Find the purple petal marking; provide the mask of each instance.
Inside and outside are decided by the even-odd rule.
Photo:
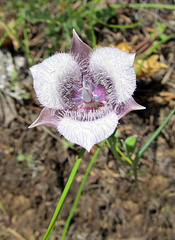
[[[55,127],[59,126],[58,125],[59,121],[58,117],[55,116],[54,111],[53,109],[47,108],[45,107],[41,112],[39,116],[28,128],[31,128],[36,127],[42,125],[47,125]]]
[[[84,102],[88,102],[86,103],[91,102],[92,99],[87,90],[83,88],[82,93],[82,95]]]
[[[67,104],[68,106],[68,101],[67,103],[62,101],[62,94],[63,96],[62,88],[63,84],[66,90],[66,84],[69,80],[69,83],[77,85],[80,83],[81,79],[80,80],[81,75],[80,68],[78,64],[75,60],[71,54],[63,53],[58,53],[44,60],[43,62],[33,66],[30,69],[31,72],[33,77],[34,88],[37,95],[38,99],[42,105],[48,108],[59,109],[64,109]]]
[[[92,51],[92,49],[86,44],[82,41],[74,29],[73,30],[73,40],[71,49],[71,53],[73,54],[78,58],[77,61],[80,62],[86,58],[90,57],[89,56]]]
[[[109,97],[111,100],[116,101],[121,104],[129,99],[132,95],[136,87],[136,76],[133,64],[134,60],[135,54],[122,51],[116,48],[106,47],[102,48],[99,48],[94,51],[93,52],[90,57],[89,61],[89,65],[90,71],[94,76],[93,82],[97,85],[101,82],[102,86],[103,85],[107,84],[106,79],[110,79],[110,85],[112,86],[106,86],[107,90],[109,87],[114,90],[110,92],[113,93]]]
[[[128,101],[119,107],[118,107],[116,112],[119,120],[121,118],[124,116],[130,112],[130,111],[139,110],[144,110],[145,108],[144,106],[140,105],[131,97]]]
[[[107,94],[107,89],[105,89],[105,87],[101,85],[100,85],[96,87],[94,91],[94,94],[95,96],[98,95],[96,96],[100,95],[100,99],[99,97],[100,101],[105,101]]]

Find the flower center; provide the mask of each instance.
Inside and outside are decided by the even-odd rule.
[[[73,119],[80,121],[92,121],[96,120],[105,116],[111,111],[111,107],[108,103],[108,93],[106,89],[106,87],[101,84],[95,85],[88,77],[88,81],[86,81],[86,79],[84,75],[83,74],[82,81],[82,87],[79,87],[75,85],[72,85],[71,97],[73,104],[69,110],[68,108],[65,112],[65,116],[70,117]]]
[[[87,84],[84,74],[83,76],[83,86],[84,87],[80,88],[75,85],[73,85],[73,95],[74,97],[72,99],[75,103],[80,104],[84,103],[83,104],[84,108],[93,108],[98,106],[99,104],[99,102],[104,101],[106,98],[106,89],[102,86],[101,85],[96,87],[95,86],[92,82],[90,82]]]

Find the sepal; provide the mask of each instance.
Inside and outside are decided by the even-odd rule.
[[[31,128],[43,125],[47,125],[50,126],[57,127],[58,123],[59,123],[59,119],[55,114],[55,110],[47,108],[44,108],[41,112],[39,116],[28,128]]]

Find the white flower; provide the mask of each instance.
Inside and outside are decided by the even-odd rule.
[[[109,137],[115,130],[118,124],[119,119],[132,110],[140,110],[145,108],[135,102],[132,96],[136,86],[136,77],[134,69],[134,62],[135,54],[125,52],[115,48],[111,48],[107,47],[93,50],[81,40],[73,29],[73,41],[70,53],[58,53],[47,59],[41,63],[30,68],[34,81],[34,88],[40,102],[44,107],[38,118],[29,128],[41,125],[50,125],[56,127],[59,132],[68,140],[72,142],[80,145],[90,151],[93,145]]]

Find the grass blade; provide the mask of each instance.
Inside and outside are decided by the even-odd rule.
[[[9,35],[10,31],[6,31],[2,37],[0,39],[0,47],[2,45],[5,40]],[[19,24],[21,21],[22,23],[22,19],[19,18],[13,25],[11,28],[11,30],[15,29]]]
[[[144,153],[148,148],[152,142],[156,139],[162,130],[171,118],[175,113],[175,108],[168,116],[165,120],[156,130],[150,138],[140,149],[137,153],[135,158],[133,162],[134,167],[136,167],[138,163],[139,159]]]
[[[0,20],[3,24],[4,24],[8,31],[8,32],[12,34],[15,39],[18,43],[19,45],[23,50],[25,53],[25,48],[23,44],[19,39],[17,36],[12,30],[1,17]]]
[[[103,10],[108,9],[110,7],[112,9],[129,8],[127,7],[132,8],[147,8],[164,9],[175,10],[175,5],[163,4],[144,3],[139,3],[133,4],[135,3],[131,4],[133,3],[129,4],[116,4],[108,6],[103,6],[98,8],[94,8],[93,10],[94,14],[95,12],[99,12]],[[81,15],[83,17],[87,16],[87,15],[91,14],[91,10],[86,10],[88,11],[84,11]]]

